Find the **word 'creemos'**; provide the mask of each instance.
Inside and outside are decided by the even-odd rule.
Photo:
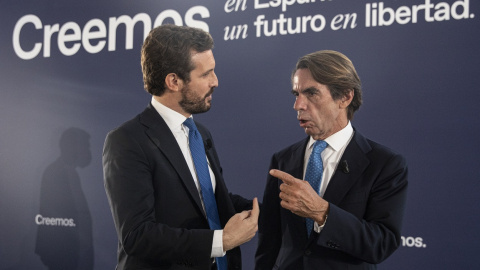
[[[51,226],[70,227],[75,227],[76,225],[73,218],[65,218],[47,217],[43,217],[43,216],[39,214],[35,216],[35,223],[38,225]]]
[[[125,50],[133,49],[133,44],[134,28],[137,23],[142,22],[144,27],[143,32],[145,38],[152,28],[152,20],[148,14],[144,13],[139,13],[132,17],[125,15],[117,17],[110,17],[108,23],[108,34],[106,23],[99,19],[91,19],[83,26],[83,30],[76,22],[68,22],[62,25],[57,23],[52,25],[44,25],[38,16],[31,14],[26,15],[20,18],[15,25],[13,33],[13,47],[16,55],[22,59],[28,60],[37,57],[43,49],[43,58],[51,57],[52,41],[56,36],[56,41],[58,49],[64,56],[71,56],[77,53],[83,45],[86,52],[93,54],[98,53],[104,49],[108,41],[108,51],[116,51],[116,41],[117,28],[122,25],[125,29]],[[174,24],[182,26],[184,21],[187,26],[200,28],[208,32],[210,28],[206,22],[194,19],[198,15],[202,18],[210,18],[210,11],[205,6],[194,6],[186,11],[184,18],[176,11],[171,9],[162,11],[154,20],[153,27],[161,25],[166,19],[173,20]],[[30,40],[32,36],[39,36],[36,31],[43,29],[43,41],[39,42]],[[32,31],[32,25],[36,30]]]

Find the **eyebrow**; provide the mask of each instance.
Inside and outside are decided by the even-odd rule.
[[[312,86],[313,87],[310,87],[303,89],[299,91],[293,90],[291,90],[292,94],[297,95],[300,93],[304,94],[308,93],[306,94],[315,94],[320,92],[321,91],[317,88]]]
[[[318,88],[314,87],[309,87],[300,91],[302,92],[300,93],[309,93],[313,94],[318,93],[321,91]]]
[[[205,72],[200,75],[202,76],[207,75],[213,71],[214,71],[213,67],[212,69],[210,69]]]

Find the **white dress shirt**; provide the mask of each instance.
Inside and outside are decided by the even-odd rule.
[[[192,157],[190,152],[188,136],[189,135],[189,131],[188,127],[184,126],[183,123],[187,118],[181,114],[173,110],[162,104],[152,97],[152,105],[164,120],[174,136],[180,148],[194,180],[204,209],[205,210],[201,191]],[[213,239],[211,257],[222,257],[226,254],[223,250],[223,230],[215,230]],[[208,165],[210,176],[212,183],[213,192],[215,192],[216,184],[215,176],[210,166],[210,163],[207,158]]]
[[[326,148],[321,154],[323,164],[324,168],[322,176],[322,181],[320,186],[320,190],[316,190],[322,198],[327,188],[328,184],[334,173],[347,146],[353,137],[354,131],[349,121],[346,127],[334,134],[323,140],[328,144]],[[308,162],[310,156],[313,149],[313,145],[315,141],[311,136],[306,148],[304,160],[303,177],[305,180],[305,175]],[[315,222],[314,225],[314,231],[318,233],[320,232],[324,224],[321,226]]]

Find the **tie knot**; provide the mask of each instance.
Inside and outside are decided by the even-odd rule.
[[[316,141],[314,144],[313,153],[319,154],[319,153],[323,152],[323,151],[327,146],[328,145],[325,141],[321,140],[320,141]]]
[[[184,125],[188,127],[190,131],[196,131],[197,129],[197,128],[192,118],[187,118],[183,123]]]

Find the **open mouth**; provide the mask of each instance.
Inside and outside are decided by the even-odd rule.
[[[302,128],[306,128],[308,124],[309,121],[304,119],[299,119],[299,124]]]

